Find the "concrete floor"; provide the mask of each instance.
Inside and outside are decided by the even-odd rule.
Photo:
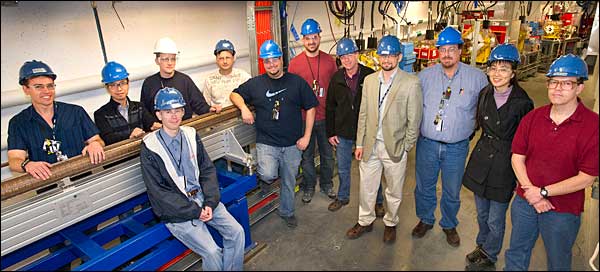
[[[384,225],[380,217],[375,221],[373,231],[355,240],[350,240],[345,237],[345,232],[357,222],[358,206],[358,186],[359,174],[357,161],[353,161],[352,176],[351,199],[349,204],[336,212],[327,211],[327,207],[331,200],[321,193],[316,194],[311,203],[305,205],[301,200],[301,192],[296,194],[296,216],[300,224],[294,229],[289,229],[275,212],[270,214],[252,226],[252,240],[266,245],[265,249],[248,261],[245,266],[245,270],[463,270],[465,266],[465,255],[473,250],[478,229],[476,221],[476,211],[472,192],[466,189],[461,191],[461,206],[458,217],[460,223],[457,229],[461,239],[461,246],[454,248],[447,244],[444,234],[439,226],[440,210],[436,209],[437,222],[433,229],[420,239],[412,239],[411,230],[418,222],[415,212],[414,190],[415,186],[415,153],[414,148],[410,153],[403,193],[403,200],[399,210],[400,222],[397,227],[397,240],[393,245],[387,245],[382,242]],[[598,241],[598,200],[588,197],[577,242],[573,249],[573,270],[591,270],[587,263]],[[520,83],[533,99],[537,107],[548,103],[544,74],[539,74]],[[546,270],[546,257],[541,237],[534,248],[529,270]],[[504,269],[504,252],[508,246],[511,230],[510,209],[507,215],[507,227],[503,247],[496,265],[497,270]],[[581,97],[590,108],[594,104],[593,95],[585,94]],[[438,203],[441,196],[441,188],[438,182]],[[337,189],[338,181],[336,175],[334,182]],[[472,148],[476,141],[471,141]],[[589,197],[591,190],[586,190]]]

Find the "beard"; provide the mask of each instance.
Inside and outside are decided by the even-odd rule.
[[[382,70],[386,71],[390,71],[394,70],[397,66],[397,64],[395,65],[391,64],[393,65],[391,65],[388,67],[387,68],[382,65],[382,67],[381,65]]]
[[[310,53],[314,53],[318,51],[319,50],[319,46],[317,44],[316,46],[315,44],[314,49],[311,50],[310,48],[305,46],[305,50]]]

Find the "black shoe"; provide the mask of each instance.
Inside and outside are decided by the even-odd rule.
[[[306,203],[310,203],[314,195],[314,191],[310,190],[305,190],[302,197],[302,202]]]
[[[296,227],[298,223],[296,217],[294,215],[286,217],[282,216],[281,217],[286,223],[289,228],[294,228]]]
[[[466,255],[466,259],[469,264],[477,262],[484,254],[482,252],[481,245],[477,245],[477,247],[470,253]]]
[[[466,266],[465,269],[467,271],[494,271],[496,270],[495,263],[490,260],[487,256],[483,255],[482,257],[477,260],[477,261]]]

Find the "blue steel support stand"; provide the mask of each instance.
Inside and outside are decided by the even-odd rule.
[[[79,258],[84,262],[73,270],[155,270],[187,250],[183,244],[174,238],[163,223],[158,222],[148,204],[147,194],[143,193],[69,227],[48,236],[2,257],[1,268],[3,270],[44,250],[54,248],[58,245],[63,247],[19,269],[22,270],[56,270],[70,264],[74,260]],[[218,177],[221,190],[221,201],[232,215],[244,228],[246,238],[245,242],[246,252],[256,246],[251,239],[247,200],[245,194],[256,187],[256,175],[246,176],[231,172],[219,170]],[[110,219],[128,212],[141,205],[141,209],[133,214],[96,231],[98,225]],[[120,237],[129,237],[121,243],[107,250],[102,246]],[[222,238],[213,228],[208,228],[218,245],[222,247]]]

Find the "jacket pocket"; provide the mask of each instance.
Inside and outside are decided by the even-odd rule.
[[[464,173],[471,178],[476,182],[480,184],[483,184],[487,177],[493,165],[494,157],[497,152],[490,144],[485,144],[480,141],[475,147],[472,153]]]

